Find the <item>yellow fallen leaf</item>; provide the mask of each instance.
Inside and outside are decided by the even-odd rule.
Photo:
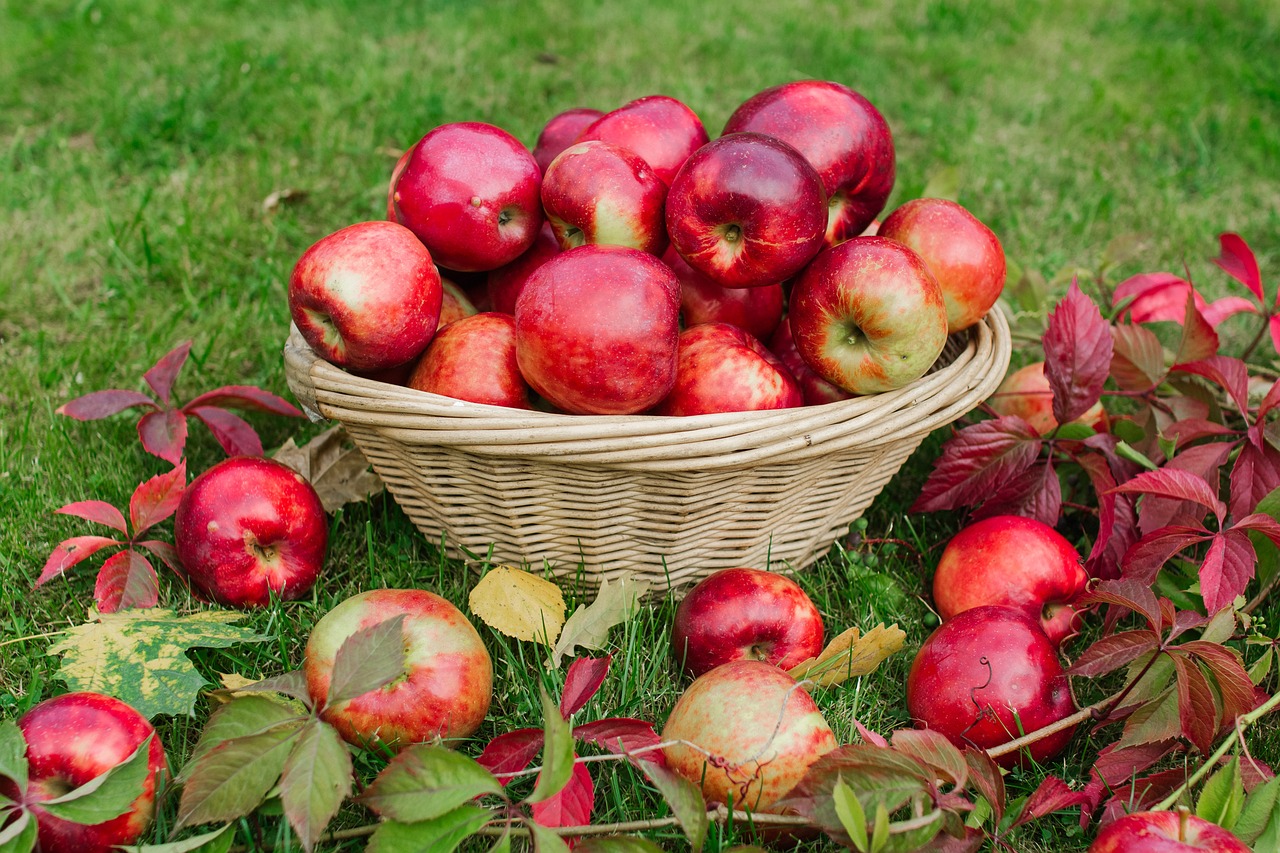
[[[470,592],[469,601],[470,610],[486,624],[503,634],[522,640],[541,642],[549,646],[558,638],[565,621],[565,602],[560,589],[553,583],[539,576],[509,566],[500,566],[487,573]]]
[[[857,627],[850,628],[833,639],[818,656],[802,662],[788,671],[796,680],[806,679],[819,686],[833,686],[851,678],[868,674],[875,670],[883,660],[902,649],[906,635],[896,624],[886,627],[881,623],[863,635]]]

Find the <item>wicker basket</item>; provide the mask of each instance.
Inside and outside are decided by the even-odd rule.
[[[799,569],[818,559],[865,509],[929,432],[960,417],[989,395],[1003,379],[1010,356],[1010,328],[998,308],[972,330],[953,336],[931,373],[900,390],[824,405],[776,411],[716,414],[688,417],[560,415],[473,404],[353,376],[316,357],[294,327],[284,349],[287,380],[296,397],[311,413],[343,424],[411,519],[430,541],[444,541],[453,556],[488,555],[497,562],[542,566],[595,583],[629,570],[660,586],[685,584],[720,568],[739,566]]]

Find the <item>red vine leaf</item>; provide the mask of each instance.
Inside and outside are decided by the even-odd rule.
[[[182,460],[188,431],[185,414],[172,408],[145,413],[138,422],[137,428],[144,450],[175,465]]]
[[[491,740],[476,759],[476,762],[497,776],[504,786],[510,781],[510,777],[502,774],[517,773],[527,768],[540,751],[544,741],[544,730],[540,728],[523,728],[500,734]]]
[[[1188,773],[1183,767],[1155,773],[1138,779],[1124,780],[1113,789],[1112,794],[1105,805],[1098,824],[1103,825],[1126,814],[1150,809],[1186,782]]]
[[[130,515],[134,537],[139,536],[151,527],[173,515],[177,508],[186,486],[186,467],[185,460],[181,460],[171,471],[151,478],[139,485],[130,498]]]
[[[1194,640],[1183,644],[1179,648],[1194,657],[1207,668],[1212,675],[1222,699],[1224,715],[1227,722],[1234,721],[1236,717],[1252,711],[1256,706],[1254,686],[1238,655],[1231,649],[1223,645],[1202,640]]]
[[[110,527],[126,535],[128,531],[124,516],[116,507],[104,501],[98,500],[89,500],[70,503],[54,511],[55,513],[75,516]]]
[[[1254,573],[1257,558],[1251,541],[1245,531],[1229,530],[1215,535],[1199,571],[1200,585],[1207,612],[1213,614],[1226,607],[1230,607],[1236,597],[1243,594]]]
[[[1199,295],[1192,291],[1186,301],[1182,333],[1175,359],[1175,365],[1188,362],[1193,362],[1214,356],[1218,351],[1219,339],[1213,328],[1200,311],[1197,302]]]
[[[533,820],[543,826],[552,827],[585,826],[589,825],[594,807],[594,787],[587,765],[580,762],[574,764],[571,777],[565,787],[548,799],[532,804],[530,808]]]
[[[1068,674],[1087,677],[1097,677],[1111,672],[1130,663],[1145,653],[1155,651],[1160,645],[1159,635],[1152,629],[1138,629],[1110,635],[1105,635],[1088,647],[1075,661],[1068,670]]]
[[[158,540],[144,540],[135,542],[137,546],[145,549],[161,560],[167,566],[177,574],[185,577],[185,572],[180,562],[176,548],[173,544]]]
[[[1158,631],[1162,623],[1160,608],[1155,594],[1149,585],[1129,579],[1105,580],[1081,597],[1080,604],[1085,605],[1102,603],[1116,605],[1136,612],[1144,616],[1153,631]]]
[[[1001,487],[1031,467],[1039,455],[1041,439],[1034,429],[1019,416],[1005,416],[964,427],[947,441],[910,512],[950,510],[984,501]]]
[[[1204,527],[1165,527],[1143,537],[1127,551],[1122,561],[1124,577],[1148,585],[1154,583],[1161,568],[1176,554],[1190,547],[1213,537]]]
[[[102,419],[134,407],[141,406],[154,410],[159,408],[151,398],[140,392],[116,389],[109,389],[92,392],[74,399],[57,408],[56,413],[84,421]]]
[[[1002,820],[1006,806],[1006,791],[1002,771],[985,750],[966,747],[963,753],[969,769],[969,775],[977,790],[990,804],[997,822]]]
[[[255,386],[239,385],[227,385],[200,395],[188,402],[183,408],[187,411],[202,407],[235,408],[257,411],[291,417],[305,417],[300,410],[282,398]]]
[[[961,750],[952,743],[944,734],[928,729],[906,729],[893,732],[892,737],[892,748],[911,756],[936,771],[939,777],[950,782],[954,787],[961,789],[965,788],[969,773],[968,764]]]
[[[1178,500],[1192,501],[1214,512],[1220,523],[1225,516],[1226,508],[1205,478],[1191,472],[1169,467],[1165,467],[1154,471],[1146,471],[1115,487],[1113,491],[1124,494],[1146,494]]]
[[[1230,477],[1230,495],[1232,515],[1238,518],[1253,514],[1264,497],[1280,486],[1280,452],[1266,443],[1261,449],[1252,442],[1244,442],[1233,466]]]
[[[1146,534],[1167,526],[1192,526],[1200,524],[1204,516],[1204,508],[1199,502],[1148,495],[1143,499],[1139,519],[1139,527]],[[1219,470],[1234,448],[1234,443],[1224,442],[1214,442],[1187,448],[1166,462],[1164,468],[1188,472],[1204,479],[1213,494],[1218,494],[1220,479]]]
[[[1180,359],[1173,369],[1178,372],[1193,374],[1207,379],[1229,394],[1239,411],[1243,414],[1248,412],[1248,367],[1241,359],[1219,355],[1210,355],[1196,359]]]
[[[112,555],[102,566],[97,577],[94,596],[101,613],[114,613],[125,609],[154,607],[158,600],[158,579],[152,564],[139,552],[130,548]]]
[[[1226,232],[1219,235],[1220,255],[1213,262],[1230,276],[1246,286],[1262,306],[1266,304],[1260,273],[1256,258],[1249,246],[1237,233]]]
[[[47,560],[40,575],[34,585],[38,587],[61,574],[104,548],[125,543],[107,537],[95,536],[81,536],[67,539],[60,543],[55,548]]]
[[[1084,453],[1073,457],[1089,477],[1097,497],[1099,506],[1099,528],[1085,564],[1090,577],[1112,579],[1120,577],[1122,557],[1139,538],[1135,500],[1132,496],[1116,494],[1113,490],[1116,485],[1115,474],[1106,456],[1098,453]]]
[[[998,491],[988,499],[974,515],[974,521],[998,515],[1017,515],[1035,519],[1051,527],[1056,525],[1059,519],[1062,503],[1061,484],[1053,466],[1053,458],[1045,458],[1000,487]]]
[[[225,452],[230,456],[242,455],[255,456],[263,456],[263,447],[260,439],[256,432],[248,423],[238,416],[222,409],[210,406],[189,408],[190,414],[196,417],[208,427]]]
[[[1027,799],[1021,812],[1013,823],[1015,827],[1040,818],[1048,814],[1082,805],[1086,802],[1087,796],[1083,791],[1074,791],[1062,780],[1049,774]]]
[[[607,718],[574,726],[573,733],[575,738],[591,743],[611,753],[628,754],[634,764],[639,761],[666,766],[666,761],[662,752],[652,748],[663,742],[652,724],[643,720],[628,718]]]
[[[1195,661],[1176,653],[1172,657],[1177,675],[1178,707],[1182,735],[1202,754],[1207,755],[1211,751],[1213,742],[1218,730],[1221,713],[1212,688],[1203,672]]]
[[[1081,416],[1098,401],[1111,366],[1113,347],[1110,326],[1102,316],[1096,304],[1080,290],[1077,282],[1073,281],[1065,298],[1059,302],[1049,317],[1048,327],[1042,339],[1045,356],[1045,373],[1053,393],[1053,414],[1058,423],[1065,424]]]
[[[154,366],[144,374],[144,379],[156,394],[164,405],[169,405],[172,386],[186,360],[193,343],[191,340],[187,340],[159,359]]]
[[[1121,313],[1120,318],[1128,317],[1134,323],[1143,323],[1165,321],[1182,322],[1185,315],[1185,304],[1189,293],[1204,303],[1188,281],[1172,273],[1158,272],[1134,275],[1117,285],[1113,294],[1113,307],[1118,307],[1131,300]]]
[[[1110,375],[1122,389],[1141,392],[1157,386],[1163,379],[1167,372],[1163,347],[1158,337],[1147,328],[1134,324],[1119,324],[1112,327],[1113,351],[1110,367]]]
[[[574,660],[568,669],[560,703],[560,712],[566,720],[583,707],[602,685],[610,666],[611,656],[600,658],[581,657]]]
[[[1228,296],[1213,301],[1203,308],[1202,314],[1206,322],[1215,329],[1226,319],[1239,313],[1257,313],[1258,309],[1252,302],[1241,297]]]
[[[1280,313],[1272,315],[1268,321],[1268,331],[1274,347],[1277,353],[1280,353]]]

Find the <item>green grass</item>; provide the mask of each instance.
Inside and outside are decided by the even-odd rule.
[[[124,506],[136,482],[167,467],[140,449],[130,416],[83,424],[53,415],[57,405],[92,389],[139,386],[140,373],[181,339],[196,340],[177,392],[183,399],[223,383],[248,383],[286,394],[280,352],[288,321],[284,282],[299,254],[316,239],[348,223],[382,216],[387,176],[398,153],[439,122],[480,119],[502,125],[530,144],[549,115],[575,105],[607,109],[643,94],[668,93],[695,108],[714,137],[737,104],[760,88],[804,76],[840,80],[866,94],[889,119],[898,145],[898,182],[889,207],[920,194],[931,178],[949,168],[960,176],[959,200],[994,229],[1017,265],[1065,290],[1064,269],[1098,269],[1116,237],[1133,234],[1142,250],[1109,271],[1110,281],[1138,271],[1187,271],[1212,295],[1240,291],[1210,264],[1219,231],[1235,230],[1250,242],[1270,283],[1280,272],[1280,8],[1272,4],[1086,0],[1064,4],[777,0],[761,11],[737,5],[516,2],[129,3],[0,3],[0,482],[0,716],[11,717],[62,689],[41,637],[81,621],[92,598],[93,572],[85,569],[34,593],[30,585],[54,544],[92,526],[51,512],[69,501],[96,498]],[[310,625],[328,607],[359,589],[424,584],[461,603],[476,575],[439,554],[388,497],[345,508],[335,517],[327,577],[313,598],[247,618],[277,642],[197,655],[203,673],[271,674],[297,665]],[[802,577],[832,626],[899,621],[912,649],[926,635],[923,581],[956,519],[905,515],[939,445],[935,436],[892,483],[869,512],[868,536],[914,541],[924,556],[922,566],[904,549],[837,550]],[[680,688],[665,655],[673,602],[667,599],[616,635],[614,674],[587,711],[663,719]],[[818,697],[842,741],[852,739],[854,718],[879,731],[906,724],[902,690],[909,656],[901,654],[875,675]],[[539,670],[532,649],[489,633],[499,686],[481,738],[537,721]],[[598,780],[598,821],[654,816],[664,810],[631,769],[621,767]],[[1087,841],[1065,817],[1051,820],[1018,839],[1028,852],[1082,849]],[[190,749],[208,706],[202,699],[200,720],[165,720],[160,728],[176,764]],[[1052,769],[1073,782],[1085,778],[1091,754],[1083,736]],[[221,456],[204,427],[193,426],[188,465],[196,473]],[[318,428],[257,416],[267,447]],[[1280,761],[1280,736],[1272,729],[1252,746],[1261,759]],[[306,197],[265,213],[262,200],[287,187]],[[164,577],[162,604],[197,607]],[[1024,794],[1037,779],[1025,773],[1010,784]],[[1233,334],[1252,334],[1246,319],[1235,318]],[[351,809],[343,826],[368,819]]]

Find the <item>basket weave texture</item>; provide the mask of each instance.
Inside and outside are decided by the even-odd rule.
[[[444,541],[452,556],[489,555],[496,562],[550,568],[553,574],[579,577],[594,584],[630,570],[658,587],[677,586],[730,566],[799,570],[821,557],[862,513],[929,432],[962,416],[996,390],[1008,367],[1011,345],[1008,323],[997,306],[978,326],[953,336],[930,373],[902,389],[825,405],[773,411],[712,414],[689,417],[560,415],[479,405],[354,376],[316,357],[294,326],[284,348],[287,382],[308,412],[343,424],[409,517],[430,541]]]

